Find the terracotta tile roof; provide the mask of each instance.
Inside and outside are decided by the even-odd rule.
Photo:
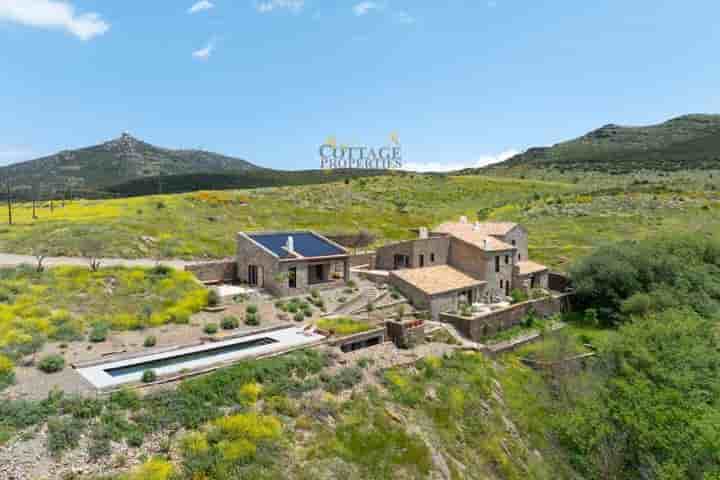
[[[435,231],[447,233],[461,232],[471,230],[489,236],[503,236],[507,234],[519,224],[512,222],[480,222],[474,223],[450,222],[446,222],[437,227]]]
[[[429,267],[400,270],[390,272],[391,277],[395,276],[414,286],[425,293],[431,295],[449,292],[456,290],[475,287],[483,285],[487,283],[471,277],[447,265],[438,265]]]
[[[530,261],[521,261],[516,264],[519,270],[519,275],[522,276],[543,271],[548,270],[548,267],[538,263]]]
[[[442,224],[432,231],[435,233],[441,233],[448,234],[452,236],[474,245],[483,250],[490,251],[496,251],[513,250],[515,247],[495,237],[494,235],[504,235],[518,224],[507,222],[495,222],[474,224],[470,223],[449,222]]]

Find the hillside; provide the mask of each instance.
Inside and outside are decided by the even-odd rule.
[[[328,174],[320,170],[300,171],[284,171],[261,168],[245,160],[200,150],[174,150],[155,146],[124,133],[121,137],[98,145],[80,149],[63,151],[53,155],[0,168],[0,179],[9,179],[16,198],[62,198],[70,194],[85,197],[132,196],[163,192],[179,193],[204,189],[250,188],[269,186],[321,183],[359,176],[380,174],[380,171],[339,171]]]
[[[532,148],[501,163],[481,169],[466,170],[462,173],[476,173],[480,170],[487,172],[517,171],[524,169],[557,169],[569,171],[591,171],[618,174],[632,173],[642,169],[649,170],[669,171],[716,168],[720,161],[720,115],[702,115],[698,114],[679,117],[657,125],[637,127],[632,127],[609,124],[575,139],[548,147]]]

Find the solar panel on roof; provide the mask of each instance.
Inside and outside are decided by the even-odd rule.
[[[294,244],[294,250],[304,257],[321,257],[347,254],[344,250],[336,246],[324,239],[310,232],[289,232],[287,233],[257,234],[250,234],[249,237],[274,253],[281,258],[288,258],[292,257],[285,248],[288,238],[292,236]]]

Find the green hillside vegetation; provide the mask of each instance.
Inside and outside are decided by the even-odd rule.
[[[40,272],[31,267],[0,270],[0,355],[16,358],[38,351],[46,340],[65,342],[83,339],[91,329],[97,331],[138,329],[170,323],[188,323],[191,315],[207,305],[207,291],[188,273],[160,267],[151,269],[133,268],[105,268],[95,271],[82,267],[59,267]]]
[[[673,236],[640,243],[625,242],[597,252],[573,268],[580,307],[586,307],[585,322],[593,323],[597,317],[602,322],[620,325],[618,332],[605,343],[598,344],[598,359],[590,370],[576,376],[559,370],[548,378],[558,398],[553,420],[560,444],[567,451],[571,464],[586,478],[634,479],[639,478],[708,480],[720,476],[720,425],[716,420],[720,414],[718,370],[720,365],[718,326],[720,310],[720,244],[717,239],[694,236]]]
[[[584,172],[592,171],[616,174],[632,174],[639,170],[672,171],[694,169],[717,169],[720,164],[720,115],[688,115],[673,119],[658,125],[643,127],[628,127],[616,125],[607,125],[576,139],[557,144],[551,147],[532,148],[501,163],[482,169],[470,169],[464,173],[494,172],[504,174],[532,169],[557,169],[561,171]]]
[[[39,251],[57,255],[80,255],[94,249],[103,256],[210,258],[234,254],[236,232],[243,230],[313,229],[325,233],[355,232],[366,228],[381,241],[409,238],[413,235],[410,229],[465,215],[473,218],[481,206],[492,209],[512,201],[522,203],[534,198],[576,189],[567,184],[494,178],[395,174],[320,185],[152,196],[110,200],[78,200],[62,204],[45,202],[36,211],[38,218],[32,219],[32,204],[17,204],[14,210],[14,225],[0,226],[0,251],[19,253]]]

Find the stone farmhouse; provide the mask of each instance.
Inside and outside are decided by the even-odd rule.
[[[344,247],[312,231],[292,231],[288,232],[237,233],[237,279],[252,286],[263,288],[278,296],[291,296],[307,293],[313,288],[338,286],[348,281],[350,277],[350,255]]]
[[[432,318],[437,319],[441,312],[458,310],[460,303],[494,303],[504,300],[515,288],[529,291],[536,288],[547,289],[549,272],[546,266],[528,260],[528,231],[519,224],[507,222],[470,223],[465,216],[458,222],[443,223],[432,231],[421,227],[418,239],[385,245],[377,250],[375,260],[375,269],[389,271],[387,282],[399,289],[416,307],[429,309]]]

